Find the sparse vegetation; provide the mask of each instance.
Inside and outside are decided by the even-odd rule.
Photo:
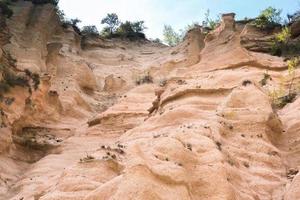
[[[139,85],[150,83],[153,83],[153,79],[151,75],[148,73],[147,74],[142,76],[136,80],[136,84]]]
[[[47,3],[57,6],[59,2],[59,0],[29,0],[32,1],[33,4],[41,5],[42,4],[49,4]]]
[[[291,31],[289,27],[284,27],[281,32],[275,35],[275,40],[278,42],[286,44],[288,43],[291,37]]]
[[[95,158],[95,157],[92,156],[86,153],[86,156],[82,158],[80,158],[80,163],[90,162],[96,159]]]
[[[169,25],[165,25],[164,28],[163,32],[164,40],[169,46],[175,46],[179,44],[182,39],[183,38],[179,35],[181,34],[176,33],[173,28]]]
[[[107,14],[107,16],[101,20],[101,24],[105,24],[107,25],[103,30],[102,32],[105,32],[103,33],[101,33],[109,36],[112,36],[116,31],[121,22],[120,22],[118,17],[117,14],[113,13],[109,13],[111,14]]]
[[[289,103],[293,102],[293,101],[297,95],[298,91],[296,90],[299,88],[296,88],[294,83],[295,77],[295,70],[299,64],[300,63],[300,59],[298,58],[294,58],[288,61],[288,72],[289,72],[287,77],[284,77],[285,80],[281,84],[279,88],[279,89],[271,91],[269,94],[272,100],[273,107],[278,108],[282,108]],[[287,91],[285,88],[285,83],[287,79]]]
[[[215,143],[219,151],[222,151],[222,144],[218,141],[215,142]]]
[[[246,86],[251,84],[253,83],[249,80],[244,80],[242,84],[244,86]]]
[[[202,23],[202,26],[211,30],[217,29],[216,28],[220,22],[220,18],[215,20],[211,19],[210,16],[210,10],[208,9],[205,14],[205,19]]]
[[[125,23],[121,23],[121,24],[118,28],[116,32],[116,35],[124,38],[133,38],[131,39],[138,38],[145,38],[145,36],[143,32],[144,31],[146,27],[144,25],[144,21],[140,21],[134,22],[126,21]]]
[[[36,91],[37,90],[40,83],[40,78],[39,74],[35,73],[33,73],[27,69],[26,68],[25,73],[26,75],[32,79],[33,83],[33,87]]]
[[[299,41],[291,41],[291,31],[289,27],[283,27],[280,33],[276,34],[273,43],[272,50],[272,54],[275,55],[279,56],[286,55],[294,55],[299,53],[300,51],[300,45]]]
[[[30,72],[29,70],[25,70],[24,72],[18,74],[7,68],[2,65],[0,65],[0,70],[2,74],[2,79],[0,82],[0,96],[3,100],[3,94],[4,94],[10,91],[10,89],[15,87],[18,86],[23,87],[28,87],[30,94],[32,90],[31,91],[32,86],[34,90],[37,90],[40,83],[40,78],[39,74]]]
[[[12,9],[9,8],[9,5],[11,5],[11,2],[9,1],[0,1],[0,10],[2,14],[8,18],[12,17],[13,13]]]
[[[81,32],[79,28],[78,27],[78,23],[82,22],[81,21],[80,19],[76,18],[75,19],[65,20],[63,23],[63,27],[68,28],[66,27],[71,26],[77,34],[81,35]]]
[[[128,21],[124,22],[124,23],[120,21],[118,17],[115,13],[111,13],[106,16],[106,17],[102,19],[101,23],[107,25],[101,32],[101,36],[107,38],[125,38],[134,39],[145,38],[145,34],[143,33],[146,28],[144,25],[144,21],[140,21],[132,22]]]
[[[282,19],[281,18],[281,13],[282,11],[272,7],[268,7],[260,13],[258,17],[251,23],[258,28],[263,29],[267,29],[272,28],[278,25],[280,25]]]
[[[99,34],[99,33],[96,26],[92,25],[88,25],[90,26],[84,26],[81,31],[82,35],[94,36],[98,36]]]

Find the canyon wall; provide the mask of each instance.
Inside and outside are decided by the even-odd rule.
[[[300,176],[298,172],[300,164],[300,111],[299,87],[300,81],[300,70],[295,68],[295,75],[290,77],[286,59],[268,55],[268,39],[273,35],[260,32],[249,24],[236,22],[232,13],[223,15],[222,22],[217,29],[205,35],[199,26],[188,32],[183,42],[174,48],[144,40],[134,41],[81,36],[70,27],[63,27],[54,7],[48,4],[34,5],[29,1],[17,1],[12,6],[14,14],[10,19],[0,14],[0,42],[1,84],[8,83],[8,88],[2,91],[0,105],[0,200],[106,200],[110,199],[135,200],[173,199],[192,200],[300,200]],[[290,79],[293,79],[294,99],[285,106],[275,107],[272,92],[280,89],[286,91],[290,89]],[[268,77],[262,85],[267,73]]]

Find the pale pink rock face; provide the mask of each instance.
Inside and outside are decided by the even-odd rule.
[[[175,47],[169,47],[147,41],[132,42],[115,39],[110,41],[98,38],[82,38],[71,29],[62,29],[52,6],[46,5],[33,8],[31,2],[19,1],[15,7],[15,13],[0,32],[0,62],[5,63],[8,59],[16,58],[15,71],[29,70],[40,74],[40,86],[30,94],[26,88],[17,86],[5,94],[5,98],[15,98],[10,106],[4,101],[0,101],[0,200],[136,200],[296,200],[300,199],[300,178],[298,172],[300,161],[299,144],[300,116],[300,98],[280,109],[274,109],[268,92],[280,86],[283,77],[288,74],[287,65],[282,58],[246,50],[258,47],[251,44],[260,33],[246,25],[236,23],[233,14],[223,15],[223,21],[216,30],[205,36],[199,27],[189,32],[182,43]],[[266,70],[271,78],[264,87],[260,83]],[[152,77],[152,82],[136,85],[148,76]],[[299,84],[299,68],[295,72],[295,84]],[[8,39],[4,39],[8,29],[12,36]],[[2,52],[9,52],[13,58]],[[241,45],[243,40],[247,47]]]

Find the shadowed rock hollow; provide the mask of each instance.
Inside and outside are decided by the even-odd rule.
[[[270,91],[281,86],[282,78],[288,76],[287,63],[281,58],[262,53],[265,46],[258,42],[262,34],[250,26],[234,20],[234,14],[223,15],[223,21],[217,29],[207,35],[202,34],[200,27],[188,32],[183,42],[176,47],[169,47],[144,40],[134,42],[116,39],[106,40],[94,37],[81,37],[70,28],[63,29],[54,8],[49,5],[34,6],[30,1],[19,1],[13,6],[14,14],[9,20],[1,16],[0,44],[1,80],[9,73],[28,81],[24,86],[16,85],[1,95],[0,136],[0,200],[155,200],[283,200],[300,200],[300,176],[298,172],[300,164],[300,98],[296,97],[293,102],[280,109],[273,109]],[[300,84],[300,70],[295,70],[294,85]],[[260,83],[266,72],[271,77],[263,87]],[[38,74],[40,78],[38,88],[34,89],[35,80],[33,74]],[[144,80],[149,83],[138,85]]]

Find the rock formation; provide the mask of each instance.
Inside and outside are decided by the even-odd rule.
[[[71,28],[62,28],[54,7],[48,4],[34,5],[29,1],[17,1],[13,7],[14,15],[8,20],[1,14],[0,47],[1,85],[10,77],[15,77],[16,84],[0,92],[0,200],[155,200],[179,199],[187,200],[300,200],[300,176],[298,172],[300,164],[300,111],[300,97],[281,108],[274,108],[270,92],[280,87],[289,88],[289,79],[281,80],[289,74],[284,58],[264,54],[266,45],[261,37],[270,38],[273,33],[263,33],[244,23],[235,22],[233,14],[224,14],[220,27],[206,35],[201,32],[201,26],[189,31],[183,42],[176,47],[170,47],[145,40],[131,41],[116,39],[107,40],[94,37],[81,37]],[[300,70],[296,68],[292,83],[299,88]],[[265,84],[261,84],[267,73]]]

